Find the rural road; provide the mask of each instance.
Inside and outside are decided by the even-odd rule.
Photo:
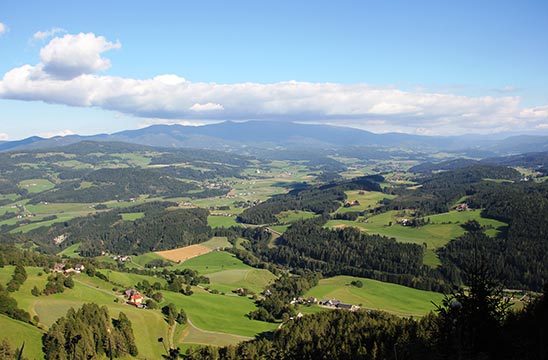
[[[201,332],[206,333],[217,335],[222,335],[222,336],[226,335],[230,335],[234,337],[241,338],[243,342],[244,341],[251,340],[254,338],[250,337],[244,336],[227,333],[212,331],[205,330],[200,328],[193,324],[189,317],[187,320],[188,324],[196,330]]]

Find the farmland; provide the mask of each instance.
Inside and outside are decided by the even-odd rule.
[[[422,316],[435,309],[435,306],[431,303],[441,304],[442,294],[414,289],[399,285],[391,284],[363,278],[357,278],[346,276],[338,276],[330,278],[322,279],[317,286],[309,290],[304,296],[308,297],[312,296],[318,298],[318,300],[334,298],[339,300],[344,303],[348,303],[361,306],[366,309],[381,310],[393,313],[402,316]],[[363,287],[360,288],[350,285],[351,282],[358,280],[363,283]],[[308,308],[302,306],[300,311],[307,312]]]
[[[366,218],[360,217],[357,221],[335,220],[330,220],[325,227],[337,228],[344,227],[355,227],[365,232],[372,234],[378,234],[394,238],[400,242],[407,242],[421,245],[426,244],[427,250],[434,250],[444,245],[449,241],[465,233],[465,230],[460,226],[469,220],[476,220],[482,225],[488,227],[487,234],[493,237],[499,229],[507,224],[495,220],[482,218],[479,210],[463,211],[464,212],[453,211],[446,213],[429,216],[430,222],[425,225],[420,227],[404,226],[397,224],[397,220],[407,216],[404,212],[391,211]],[[434,253],[430,252],[425,260],[425,264],[433,266],[439,264],[439,261]]]
[[[21,286],[20,290],[11,295],[17,300],[20,307],[39,317],[42,324],[49,327],[60,317],[65,316],[68,309],[81,307],[82,303],[94,302],[100,305],[107,305],[111,315],[117,317],[119,312],[124,312],[132,322],[134,329],[142,329],[138,331],[134,331],[137,344],[139,344],[140,357],[152,358],[163,350],[161,344],[157,343],[156,338],[167,335],[167,325],[158,311],[144,311],[115,301],[120,295],[112,292],[112,285],[96,278],[90,278],[83,274],[76,277],[74,289],[66,289],[64,293],[37,297],[31,295],[31,289],[35,286],[43,288],[47,280],[47,275],[39,275],[43,269],[27,267],[28,280]],[[0,270],[0,280],[12,275],[13,267],[6,267]],[[40,343],[39,339],[29,337],[27,341]],[[35,332],[39,337],[41,332]],[[14,322],[18,325],[23,323]]]

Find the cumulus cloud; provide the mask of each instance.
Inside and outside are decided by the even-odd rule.
[[[89,74],[106,70],[111,66],[110,60],[101,56],[103,52],[113,49],[118,49],[122,45],[118,42],[115,43],[107,41],[103,36],[97,36],[92,33],[81,33],[76,35],[66,34],[61,38],[57,37],[53,39],[44,47],[40,51],[42,70],[46,73],[54,77],[61,79],[71,79],[84,74]]]
[[[97,107],[156,121],[201,123],[225,120],[277,120],[337,124],[362,128],[378,132],[401,131],[429,134],[441,134],[484,133],[534,127],[539,124],[548,123],[548,107],[524,108],[520,106],[521,98],[516,96],[487,96],[473,97],[442,93],[408,90],[359,84],[320,83],[288,81],[267,84],[253,83],[221,84],[189,81],[175,74],[166,74],[143,80],[96,74],[110,66],[110,61],[102,56],[103,52],[121,47],[118,42],[114,43],[93,34],[65,35],[51,40],[40,52],[41,62],[35,65],[26,65],[9,70],[0,82],[0,98],[56,103],[82,107]]]
[[[6,133],[0,132],[0,141],[5,141],[9,140],[9,135]]]
[[[34,34],[33,35],[32,39],[35,40],[44,41],[54,36],[59,33],[66,33],[66,30],[65,30],[61,28],[52,28],[52,29],[44,31],[39,31]]]
[[[0,22],[0,36],[2,36],[6,31],[7,33],[7,29],[8,29],[6,25],[5,24]]]
[[[197,112],[208,112],[215,111],[224,110],[224,107],[220,104],[214,103],[208,102],[210,103],[201,104],[197,103],[191,106],[190,110]]]

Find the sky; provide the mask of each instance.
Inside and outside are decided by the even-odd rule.
[[[110,133],[157,124],[201,125],[228,120],[239,121],[258,120],[285,121],[353,127],[379,133],[396,132],[429,135],[520,133],[548,135],[548,1],[489,1],[485,0],[439,1],[380,0],[330,1],[96,1],[91,2],[2,0],[0,4],[0,140],[14,140],[36,135],[47,137],[59,135]]]

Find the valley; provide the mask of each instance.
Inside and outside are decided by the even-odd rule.
[[[542,209],[546,187],[542,163],[521,161],[519,167],[463,162],[441,171],[433,164],[413,169],[427,158],[404,158],[385,148],[378,159],[351,157],[349,153],[320,156],[289,151],[258,156],[193,149],[170,149],[123,143],[86,141],[61,147],[33,150],[16,150],[0,153],[0,246],[0,282],[6,301],[16,300],[16,307],[30,316],[28,321],[18,321],[6,311],[0,320],[11,331],[7,339],[14,347],[21,346],[19,340],[25,333],[25,357],[46,358],[41,339],[68,310],[89,302],[106,307],[114,318],[122,311],[131,322],[139,358],[154,358],[172,348],[191,354],[207,345],[222,349],[275,333],[277,329],[293,326],[292,319],[342,311],[318,304],[329,299],[359,307],[363,313],[385,312],[399,318],[426,319],[438,311],[448,293],[468,284],[467,274],[474,259],[474,248],[480,248],[482,258],[494,272],[496,281],[520,295],[511,295],[515,309],[522,309],[524,299],[533,299],[540,293],[548,269],[542,259],[546,245],[537,236],[546,225],[543,211],[532,215],[528,209]],[[15,291],[8,290],[17,264],[25,267],[27,277]],[[145,309],[128,303],[127,288],[140,292]],[[59,263],[67,269],[83,264],[85,271],[63,275],[51,271]],[[427,157],[443,168],[447,153]],[[185,316],[174,322],[174,310],[184,312]],[[72,278],[72,287],[57,282]],[[315,302],[297,300],[315,298]]]

